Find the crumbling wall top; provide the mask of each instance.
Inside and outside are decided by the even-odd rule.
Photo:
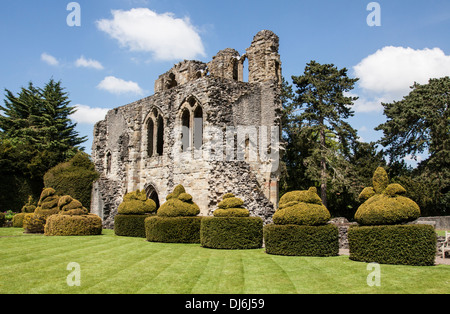
[[[281,84],[281,65],[280,56],[278,52],[279,46],[279,38],[276,34],[269,30],[262,30],[255,35],[250,46],[242,57],[236,49],[227,48],[218,52],[209,63],[191,60],[185,60],[177,64],[170,70],[160,76],[155,83],[155,93],[169,89],[206,76],[217,77],[243,82],[243,66],[245,60],[248,59],[248,83],[258,83],[273,80]]]
[[[207,75],[207,65],[202,62],[194,60],[185,60],[175,65],[170,71],[159,76],[155,83],[155,92],[158,92],[170,89],[179,85],[182,85],[190,81],[198,79]]]

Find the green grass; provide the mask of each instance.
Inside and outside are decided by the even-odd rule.
[[[326,257],[294,257],[270,255],[265,253],[263,249],[251,250],[220,250],[206,249],[197,244],[172,244],[150,243],[140,238],[129,238],[115,236],[112,230],[104,230],[102,236],[80,237],[48,237],[41,235],[24,235],[22,229],[2,228],[0,232],[0,293],[34,293],[69,293],[108,293],[245,294],[336,293],[450,293],[450,266],[443,265],[427,267],[381,265],[381,287],[368,287],[366,280],[371,270],[367,270],[367,264],[349,260],[348,256]],[[68,287],[66,280],[71,271],[66,269],[70,262],[77,262],[81,268],[81,286]]]

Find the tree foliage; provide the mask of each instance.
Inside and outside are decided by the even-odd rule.
[[[412,87],[412,91],[400,101],[395,101],[391,103],[383,103],[384,113],[387,118],[387,122],[378,126],[375,130],[382,130],[384,135],[380,142],[385,147],[392,167],[402,168],[398,166],[404,157],[409,155],[415,158],[422,153],[428,153],[429,157],[425,160],[421,161],[415,170],[403,170],[395,180],[404,185],[410,194],[409,196],[419,204],[424,215],[450,214],[450,113],[448,109],[450,101],[450,76],[438,79],[430,79],[428,83],[423,85],[415,83]]]
[[[419,154],[428,151],[430,155],[428,162],[440,167],[450,161],[450,113],[448,109],[450,101],[450,76],[438,79],[430,79],[428,84],[422,85],[415,83],[412,87],[412,91],[400,101],[395,101],[392,103],[383,103],[384,113],[387,118],[387,122],[378,126],[376,129],[383,131],[384,135],[380,142],[383,146],[387,147],[387,152],[392,163],[408,155],[415,157]]]
[[[311,158],[307,161],[307,176],[315,180],[320,179],[321,185],[321,194],[322,202],[327,206],[327,186],[329,178],[341,177],[339,164],[341,160],[337,156],[337,152],[348,157],[350,145],[356,138],[356,131],[345,120],[353,115],[351,108],[356,97],[345,96],[345,92],[351,91],[358,79],[352,79],[348,77],[346,68],[339,69],[332,64],[320,64],[312,60],[306,67],[303,75],[292,77],[296,90],[292,104],[299,113],[297,118],[301,122],[301,131],[311,142]]]
[[[69,105],[68,94],[61,85],[61,82],[57,82],[52,79],[42,88],[36,87],[30,82],[26,88],[22,87],[16,96],[6,88],[5,93],[4,105],[0,107],[0,171],[4,178],[9,177],[6,186],[13,182],[18,182],[15,188],[12,184],[7,193],[16,197],[16,202],[1,201],[0,205],[13,210],[17,209],[19,203],[24,204],[29,194],[38,197],[43,186],[42,177],[51,168],[75,155],[77,151],[82,150],[80,144],[86,141],[86,137],[80,137],[75,129],[76,125],[68,117],[75,112],[75,108]],[[27,195],[21,195],[26,191]]]

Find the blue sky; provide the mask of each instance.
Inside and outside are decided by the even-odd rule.
[[[0,88],[17,92],[30,81],[41,87],[51,78],[62,81],[70,95],[71,104],[79,107],[78,114],[72,118],[79,124],[77,128],[81,135],[87,135],[86,151],[90,154],[94,121],[102,119],[106,110],[129,103],[152,94],[155,79],[183,59],[194,59],[207,62],[220,50],[231,47],[243,54],[257,32],[263,29],[273,30],[280,38],[280,52],[284,77],[290,80],[291,75],[301,75],[307,63],[312,60],[348,68],[350,77],[359,77],[360,81],[351,93],[360,97],[354,108],[357,114],[350,121],[363,141],[376,141],[383,135],[372,129],[385,121],[380,104],[400,99],[409,92],[409,87],[415,82],[426,83],[429,78],[450,75],[450,0],[413,1],[409,0],[376,1],[380,9],[380,26],[368,26],[367,18],[374,10],[367,10],[369,0],[299,0],[295,1],[243,0],[236,1],[194,0],[79,0],[81,26],[68,26],[67,16],[76,11],[67,11],[67,5],[72,1],[60,0],[15,0],[2,2],[0,13],[0,35],[3,44],[0,50]]]

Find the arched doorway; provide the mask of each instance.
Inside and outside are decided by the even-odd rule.
[[[148,199],[152,199],[156,204],[156,208],[159,209],[160,205],[158,193],[156,189],[153,184],[148,184],[145,188],[146,194]]]

